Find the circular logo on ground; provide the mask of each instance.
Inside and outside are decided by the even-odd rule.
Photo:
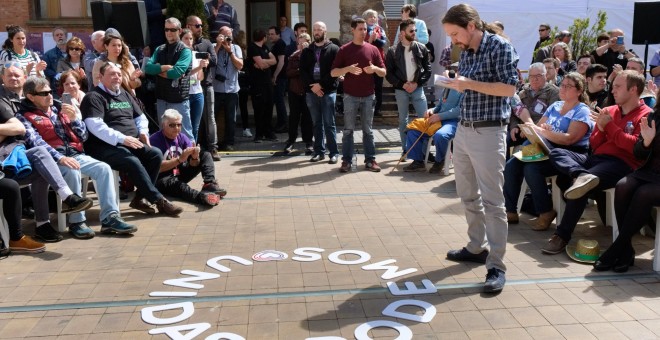
[[[264,250],[259,252],[258,252],[253,255],[252,258],[255,261],[261,262],[274,261],[278,261],[283,260],[288,258],[287,254],[283,252],[275,250]]]

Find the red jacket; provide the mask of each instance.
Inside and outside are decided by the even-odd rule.
[[[635,158],[633,154],[633,148],[638,139],[640,132],[640,120],[651,112],[650,108],[640,101],[641,105],[624,116],[622,116],[620,106],[616,105],[607,107],[603,110],[613,118],[605,127],[604,132],[596,127],[590,138],[590,146],[595,155],[601,154],[614,156],[626,162],[631,168],[636,169],[641,165],[641,161]],[[628,121],[633,121],[634,130],[632,135],[627,134],[624,129]]]

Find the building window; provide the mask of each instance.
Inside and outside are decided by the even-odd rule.
[[[39,19],[51,20],[54,19],[85,18],[91,18],[91,0],[35,0],[35,7]]]

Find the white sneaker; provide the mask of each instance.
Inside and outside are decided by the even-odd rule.
[[[242,135],[243,137],[247,137],[249,138],[253,137],[249,128],[245,128],[247,129],[244,129]]]

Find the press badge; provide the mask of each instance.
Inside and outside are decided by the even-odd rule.
[[[538,99],[537,99],[534,105],[533,110],[534,112],[538,114],[542,114],[544,113],[547,106],[545,103]]]

